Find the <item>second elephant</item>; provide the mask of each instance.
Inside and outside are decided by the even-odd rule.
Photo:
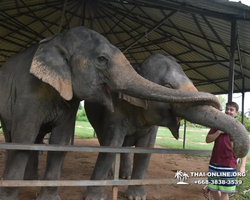
[[[178,139],[179,135],[179,122],[181,117],[193,122],[223,130],[233,137],[236,133],[229,130],[222,121],[226,122],[227,126],[230,124],[242,132],[246,131],[243,126],[216,109],[207,102],[203,103],[195,102],[195,96],[193,97],[195,103],[163,103],[152,101],[145,101],[141,99],[132,98],[126,95],[119,93],[112,93],[112,97],[114,105],[114,113],[112,113],[103,106],[99,104],[90,102],[85,102],[85,108],[87,116],[91,124],[94,128],[101,146],[107,146],[118,147],[125,146],[148,147],[154,147],[158,126],[164,126],[170,129],[174,137]],[[173,57],[156,54],[148,57],[137,70],[141,76],[153,82],[166,87],[174,89],[181,93],[184,91],[197,91],[193,84],[185,74],[180,66]],[[93,180],[103,180],[107,178],[109,170],[111,167],[115,154],[105,153],[100,153],[97,160],[94,171],[91,178]],[[150,154],[134,154],[133,169],[131,179],[144,179],[150,158]],[[144,186],[129,186],[124,195],[130,199],[146,199],[146,191]],[[85,193],[85,198],[98,200],[102,199],[106,199],[105,187],[88,187]],[[124,162],[121,159],[121,163],[129,166],[121,166],[123,175],[129,176],[130,162]],[[130,158],[125,156],[124,158]]]

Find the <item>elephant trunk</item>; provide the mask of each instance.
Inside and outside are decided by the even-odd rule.
[[[241,158],[246,156],[249,150],[249,135],[246,129],[245,128],[239,121],[232,117],[216,109],[211,106],[206,105],[202,105],[174,104],[173,107],[174,112],[176,116],[182,117],[186,119],[191,122],[199,124],[219,130],[223,131],[228,134],[233,142],[233,151],[234,155],[238,158]]]
[[[154,101],[158,101],[168,103],[181,103],[194,102],[198,103],[198,102],[202,103],[206,102],[206,104],[211,105],[216,108],[221,109],[221,105],[218,99],[213,95],[208,93],[193,91],[187,91],[171,89],[154,83],[144,78],[138,74],[134,71],[131,65],[128,65],[122,73],[118,72],[112,75],[113,79],[109,80],[109,85],[111,88],[111,90],[118,91],[135,97]]]

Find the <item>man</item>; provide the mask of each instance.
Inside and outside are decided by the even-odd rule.
[[[229,200],[229,193],[234,193],[236,188],[235,181],[234,183],[237,167],[237,158],[233,155],[232,150],[232,144],[230,140],[230,136],[222,131],[213,129],[211,129],[208,134],[206,138],[206,143],[210,143],[215,141],[209,165],[209,172],[215,172],[216,175],[222,175],[218,176],[209,177],[208,179],[210,183],[208,184],[208,188],[212,193],[215,200]],[[225,114],[235,118],[237,116],[239,107],[237,103],[233,102],[228,102],[226,106]],[[246,157],[241,159],[241,165],[239,168],[239,172],[243,173],[245,171]]]

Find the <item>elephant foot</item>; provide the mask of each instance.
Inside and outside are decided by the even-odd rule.
[[[121,154],[121,159],[120,166],[119,177],[123,179],[131,179],[132,170],[130,169],[132,168],[131,165],[131,154],[124,153],[126,154]]]
[[[146,200],[146,196],[147,194],[145,189],[144,186],[129,186],[125,193],[125,197],[126,197],[130,200]]]
[[[0,200],[18,200],[18,195],[19,189],[17,188],[9,188],[5,187],[7,188],[0,188]]]
[[[127,168],[123,167],[121,167],[119,173],[119,177],[123,179],[131,179],[131,167]]]
[[[93,186],[95,187],[87,187],[87,189],[84,194],[84,200],[105,200],[107,199],[107,195],[105,189],[105,187],[97,186]]]
[[[61,200],[61,199],[58,194],[58,188],[56,187],[45,187],[43,188],[42,188],[36,199],[37,200]]]

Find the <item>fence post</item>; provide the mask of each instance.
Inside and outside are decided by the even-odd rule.
[[[120,160],[120,153],[116,153],[114,167],[114,180],[119,180],[119,176]],[[113,200],[117,200],[118,196],[118,186],[113,186]]]

